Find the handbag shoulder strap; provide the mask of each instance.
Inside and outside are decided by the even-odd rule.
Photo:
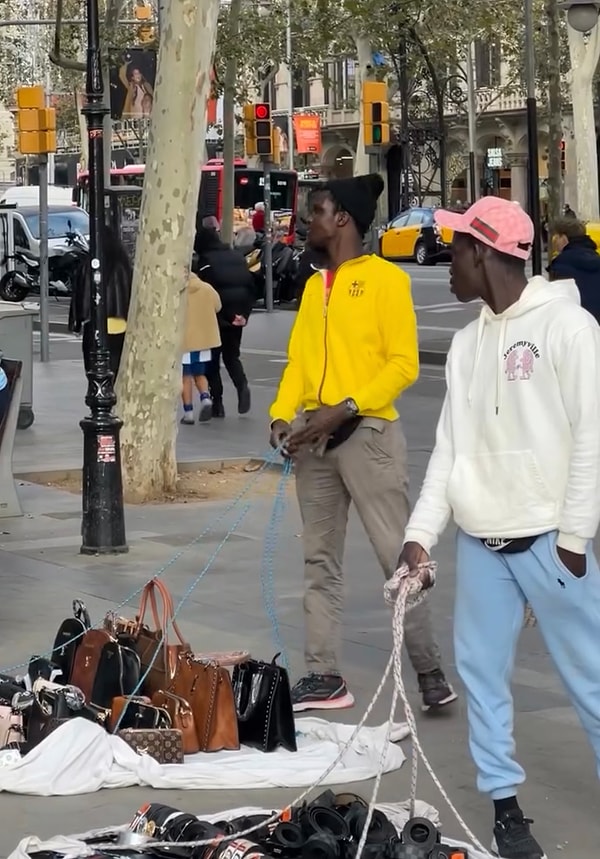
[[[175,619],[175,610],[172,595],[162,580],[155,578],[154,581],[156,589],[161,596],[167,615],[167,622],[173,630],[180,644],[185,648],[189,646],[182,633]]]

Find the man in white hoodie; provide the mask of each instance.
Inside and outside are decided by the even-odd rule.
[[[454,230],[451,290],[461,302],[484,299],[481,316],[454,336],[446,367],[447,391],[437,429],[436,441],[418,502],[407,526],[401,559],[416,575],[452,516],[458,527],[455,632],[456,665],[467,691],[470,748],[478,773],[478,788],[494,801],[494,854],[505,859],[541,859],[545,856],[517,802],[517,790],[526,775],[514,758],[513,709],[510,681],[526,603],[532,606],[548,648],[593,747],[600,776],[600,658],[597,651],[600,626],[600,570],[591,545],[600,521],[600,326],[581,306],[574,280],[549,282],[538,276],[528,281],[524,270],[534,236],[533,222],[517,203],[486,196],[462,214],[437,211],[436,223]]]

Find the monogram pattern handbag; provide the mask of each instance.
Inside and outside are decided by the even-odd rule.
[[[127,729],[118,731],[117,735],[140,755],[148,755],[161,764],[180,764],[184,762],[183,742],[181,732],[175,729]]]

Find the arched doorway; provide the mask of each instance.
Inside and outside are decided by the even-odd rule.
[[[354,155],[348,146],[336,144],[331,146],[323,153],[321,161],[321,170],[326,178],[351,178],[353,175]]]

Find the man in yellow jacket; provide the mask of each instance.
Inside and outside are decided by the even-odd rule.
[[[355,703],[338,668],[344,593],[342,564],[349,505],[353,501],[386,577],[394,573],[409,513],[406,443],[399,422],[394,400],[418,378],[417,326],[408,276],[395,265],[363,252],[363,238],[373,220],[384,182],[376,174],[328,182],[311,196],[308,242],[312,248],[327,255],[330,268],[314,273],[307,283],[288,347],[288,363],[271,410],[271,444],[283,447],[295,460],[297,494],[302,517],[305,564],[305,656],[308,673],[293,688],[294,710],[347,708]],[[424,709],[443,706],[457,698],[442,672],[440,652],[433,633],[429,604],[425,601],[407,615],[405,638],[411,663],[418,674]]]

